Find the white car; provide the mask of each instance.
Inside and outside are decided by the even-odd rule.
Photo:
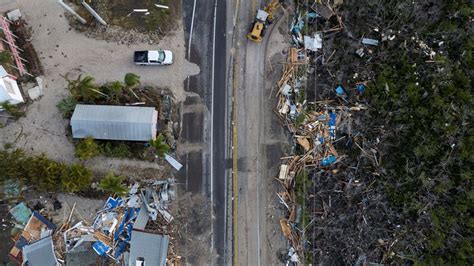
[[[173,55],[171,51],[167,50],[148,50],[144,51],[135,51],[134,54],[134,63],[138,65],[169,65],[173,63]]]

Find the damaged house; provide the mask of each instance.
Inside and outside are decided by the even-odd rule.
[[[49,221],[47,219],[37,212],[33,212],[28,221],[22,233],[17,236],[14,247],[10,251],[9,255],[12,260],[20,264],[28,262],[28,265],[56,265],[57,262],[53,247],[51,236],[56,227],[56,226]]]

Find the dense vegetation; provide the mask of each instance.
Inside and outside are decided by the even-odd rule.
[[[80,164],[76,164],[68,165],[48,159],[44,154],[35,156],[28,156],[21,150],[7,151],[0,151],[0,181],[9,180],[18,180],[27,186],[31,186],[36,190],[52,192],[52,191],[77,192],[85,189],[90,186],[92,174],[91,170]]]
[[[375,64],[380,70],[372,84],[369,96],[372,116],[382,118],[374,122],[385,127],[384,136],[385,140],[384,151],[389,157],[384,160],[383,166],[386,171],[380,184],[388,194],[394,207],[400,210],[401,218],[410,222],[406,232],[415,241],[402,248],[407,254],[412,254],[415,261],[431,264],[469,264],[473,262],[472,230],[474,226],[473,210],[474,192],[472,188],[472,174],[474,137],[472,125],[473,111],[472,78],[474,37],[469,32],[470,17],[472,13],[471,3],[460,1],[446,1],[439,4],[438,17],[432,17],[431,21],[414,19],[413,25],[421,35],[419,38],[431,46],[436,54],[431,60],[416,41],[408,41],[406,50],[397,47],[404,38],[389,47],[384,60]],[[426,8],[433,8],[426,3]]]
[[[130,157],[132,153],[129,146],[123,142],[117,141],[105,141],[99,142],[95,140],[91,137],[87,137],[83,139],[76,142],[75,149],[75,155],[80,159],[84,160],[92,158],[97,156],[102,155],[109,157],[123,158]]]
[[[394,1],[365,0],[361,1],[345,1],[336,11],[342,16],[345,28],[339,34],[328,34],[324,41],[328,48],[327,55],[336,50],[330,64],[324,65],[330,75],[319,80],[333,87],[340,83],[352,88],[355,82],[367,81],[367,92],[361,96],[350,95],[350,105],[358,101],[368,106],[367,111],[354,114],[353,137],[345,143],[339,142],[335,148],[348,156],[337,167],[338,173],[313,173],[315,204],[309,206],[315,210],[324,210],[324,215],[316,214],[312,255],[315,261],[323,264],[377,262],[401,264],[408,263],[427,265],[473,265],[473,236],[474,222],[473,209],[474,193],[472,186],[474,156],[472,151],[474,146],[472,77],[474,64],[473,57],[474,38],[472,32],[473,7],[469,1]],[[381,40],[380,45],[367,47],[363,59],[353,53],[360,47],[360,36]],[[331,21],[318,25],[325,30],[331,27]],[[328,197],[333,207],[327,206]]]

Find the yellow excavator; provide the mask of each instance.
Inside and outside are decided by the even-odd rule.
[[[256,18],[253,24],[252,25],[251,31],[247,34],[247,38],[253,41],[257,42],[261,42],[264,35],[265,27],[266,29],[267,25],[272,23],[274,19],[274,14],[273,16],[274,11],[278,8],[280,4],[280,0],[273,0],[262,10],[257,10]]]

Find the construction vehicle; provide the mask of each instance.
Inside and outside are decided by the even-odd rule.
[[[272,0],[265,8],[264,10],[257,10],[257,13],[256,18],[253,24],[252,25],[250,32],[247,34],[247,38],[253,41],[257,42],[261,42],[263,38],[265,30],[267,26],[267,25],[272,23],[274,19],[274,15],[273,14],[276,9],[280,4],[280,0]]]

